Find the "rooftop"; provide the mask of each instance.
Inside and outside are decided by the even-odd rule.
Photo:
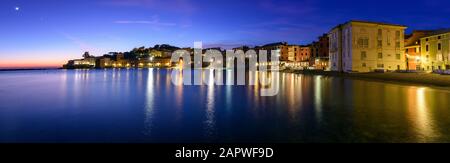
[[[450,33],[450,28],[446,29],[442,29],[436,30],[430,33],[425,37],[430,37],[431,36],[443,34],[448,33]]]
[[[393,26],[402,27],[406,28],[408,26],[396,24],[383,22],[368,21],[362,20],[351,20],[349,21],[338,25],[333,28],[332,29],[332,30],[337,28],[346,24],[353,23],[362,23],[373,24],[382,25]]]
[[[345,23],[345,24],[353,22],[358,23],[364,23],[373,24],[384,25],[395,26],[404,27],[408,27],[404,25],[390,23],[382,22],[369,21],[359,20],[350,20],[349,22]]]

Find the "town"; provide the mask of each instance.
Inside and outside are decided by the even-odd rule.
[[[357,72],[423,72],[443,74],[450,74],[450,29],[424,30],[414,30],[409,34],[404,34],[408,26],[387,23],[352,20],[345,23],[340,24],[333,28],[327,33],[317,38],[317,40],[307,45],[293,45],[286,42],[273,43],[265,45],[252,47],[246,46],[233,48],[234,51],[241,50],[245,52],[252,49],[258,52],[261,50],[275,51],[279,52],[279,63],[281,67],[296,70],[313,70],[330,71],[350,73]],[[171,57],[172,53],[177,50],[185,50],[194,55],[194,48],[181,48],[165,44],[161,45],[157,45],[152,48],[139,47],[127,52],[112,52],[99,57],[92,56],[88,52],[84,53],[82,59],[71,60],[63,67],[67,69],[100,68],[169,68],[178,66],[180,63],[171,63]],[[209,50],[218,50],[225,56],[226,50],[220,47],[203,49],[203,52]]]

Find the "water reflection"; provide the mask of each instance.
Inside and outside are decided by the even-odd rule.
[[[408,96],[409,101],[409,105],[408,110],[410,115],[410,119],[417,134],[418,141],[422,142],[426,142],[426,141],[434,138],[437,134],[434,129],[433,120],[431,117],[430,112],[430,108],[428,107],[427,100],[425,96],[427,89],[425,88],[421,88],[413,87],[408,89],[409,97]]]
[[[214,78],[214,71],[212,70],[207,70],[207,72],[204,72],[208,74],[207,85],[207,93],[206,110],[206,114],[205,129],[206,137],[209,139],[213,138],[216,129],[215,128],[215,94],[214,89],[215,91]]]
[[[314,82],[315,80],[314,87],[314,96],[315,102],[314,100],[315,108],[314,106],[315,112],[316,120],[320,122],[322,118],[322,104],[326,101],[322,101],[322,89],[324,86],[322,83],[324,79],[322,79],[322,76],[316,76]]]
[[[146,135],[150,135],[152,134],[153,122],[153,118],[155,110],[155,101],[154,79],[154,73],[153,75],[154,69],[150,69],[148,70],[147,79],[146,89],[145,100],[145,127],[144,134]]]
[[[276,142],[450,142],[450,112],[449,106],[450,91],[446,88],[419,87],[415,86],[331,77],[302,75],[283,73],[279,74],[280,90],[276,96],[263,97],[260,90],[274,84],[258,77],[275,77],[266,72],[248,72],[248,80],[256,80],[255,85],[235,86],[213,84],[215,71],[192,70],[202,74],[199,79],[207,82],[200,86],[174,85],[170,79],[170,70],[157,69],[141,70],[112,69],[110,70],[95,70],[57,71],[50,73],[35,71],[27,73],[16,72],[0,73],[0,93],[0,115],[7,119],[0,123],[0,142],[21,141],[30,141],[125,142],[174,143],[179,142],[193,143],[204,142],[232,143],[237,142],[261,142],[265,143]],[[184,79],[181,73],[176,76],[180,83]],[[224,79],[234,77],[227,74]]]

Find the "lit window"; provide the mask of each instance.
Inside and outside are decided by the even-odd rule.
[[[361,60],[365,60],[367,56],[366,57],[366,53],[367,52],[363,51],[361,53]]]

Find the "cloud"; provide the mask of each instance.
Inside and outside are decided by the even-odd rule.
[[[173,23],[164,23],[156,21],[147,21],[143,20],[139,21],[127,21],[123,20],[121,21],[116,21],[113,23],[120,24],[146,24],[158,26],[174,26],[177,24]]]
[[[154,15],[151,20],[122,20],[114,21],[115,24],[136,24],[147,25],[152,29],[156,31],[159,31],[164,28],[169,27],[173,27],[178,25],[175,23],[165,22],[161,22],[158,15]]]

